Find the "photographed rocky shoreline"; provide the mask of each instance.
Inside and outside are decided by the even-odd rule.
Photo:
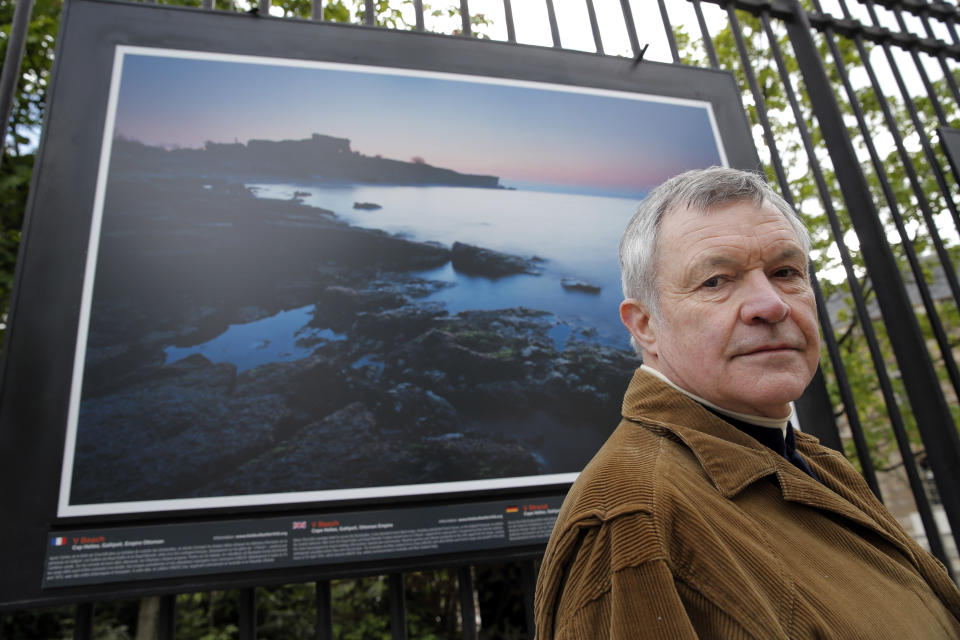
[[[544,311],[522,307],[452,313],[428,297],[449,284],[417,275],[449,263],[460,272],[491,279],[538,273],[544,265],[534,256],[513,256],[462,243],[449,247],[349,225],[330,211],[291,201],[260,199],[238,182],[116,166],[110,172],[91,314],[71,498],[77,504],[329,490],[541,475],[579,470],[618,422],[620,397],[638,361],[631,353],[592,342],[589,328],[573,326]],[[201,345],[232,327],[312,304],[311,318],[298,342],[310,355],[240,370],[232,363],[214,362],[199,353],[168,363],[166,349]]]

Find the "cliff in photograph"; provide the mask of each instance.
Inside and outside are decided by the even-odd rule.
[[[245,143],[206,143],[202,149],[166,149],[119,137],[113,141],[113,160],[131,169],[163,167],[197,175],[218,176],[242,176],[252,179],[282,178],[288,180],[406,185],[417,186],[456,186],[480,188],[501,188],[499,176],[460,173],[451,169],[432,166],[419,159],[410,162],[366,155],[351,149],[351,140],[314,133],[309,139],[276,141],[252,139]]]

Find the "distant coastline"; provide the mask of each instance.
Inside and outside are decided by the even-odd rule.
[[[499,176],[461,173],[451,169],[432,166],[421,160],[405,161],[366,155],[351,149],[351,140],[314,133],[310,138],[298,140],[250,140],[246,143],[206,143],[203,148],[166,149],[147,145],[139,141],[118,137],[113,141],[113,162],[122,161],[127,168],[138,169],[176,168],[179,172],[200,175],[298,179],[311,181],[420,186],[458,186],[478,188],[502,189]]]

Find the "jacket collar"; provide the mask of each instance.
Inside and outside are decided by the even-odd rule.
[[[622,414],[625,419],[645,425],[653,430],[680,440],[691,450],[712,482],[725,497],[731,498],[755,481],[765,476],[777,473],[779,456],[757,441],[721,419],[688,396],[676,390],[655,376],[638,368],[623,400]]]

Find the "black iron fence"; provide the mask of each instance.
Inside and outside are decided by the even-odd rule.
[[[958,7],[953,3],[921,0],[733,0],[658,0],[657,6],[621,0],[523,0],[523,5],[504,0],[482,5],[496,7],[477,22],[478,1],[460,0],[452,15],[460,14],[452,37],[495,37],[518,43],[518,8],[539,2],[544,24],[521,26],[541,30],[558,50],[588,31],[597,55],[631,55],[638,65],[650,59],[730,70],[736,75],[766,173],[810,224],[815,241],[816,290],[825,348],[821,371],[798,406],[801,426],[855,459],[869,484],[907,528],[958,576],[957,546],[960,539],[960,441],[957,430],[960,384],[956,347],[960,339],[960,284],[954,264],[960,257],[960,215],[957,204],[960,156],[949,144],[960,127]],[[17,0],[0,79],[0,121],[7,132],[33,0]],[[395,27],[425,30],[434,13],[420,0],[389,3],[358,1],[354,20],[371,26],[395,7]],[[269,12],[323,21],[323,1],[245,4],[202,0],[202,10]],[[460,625],[464,639],[479,637],[471,567],[459,567]],[[392,637],[406,638],[403,574],[389,575]],[[317,638],[333,637],[330,581],[316,582]],[[237,626],[242,639],[255,637],[255,589],[242,589]],[[532,601],[536,559],[520,560],[528,626],[532,630]],[[160,638],[174,637],[174,595],[161,596],[158,631]],[[89,603],[76,606],[76,638],[90,638],[95,607]]]

